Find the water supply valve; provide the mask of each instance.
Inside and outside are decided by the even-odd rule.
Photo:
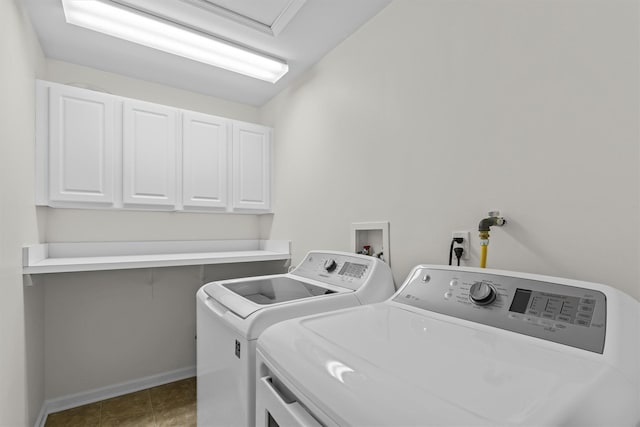
[[[489,243],[489,232],[491,226],[502,226],[506,224],[506,220],[502,217],[500,215],[499,211],[490,211],[487,218],[482,219],[479,224],[479,234],[481,249],[480,268],[486,268],[487,247]]]

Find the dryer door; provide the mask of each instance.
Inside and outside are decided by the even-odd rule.
[[[282,384],[278,384],[277,379],[269,376],[265,376],[258,379],[256,384],[257,388],[256,393],[257,398],[256,407],[256,425],[260,426],[275,427],[294,426],[323,427],[295,398]]]

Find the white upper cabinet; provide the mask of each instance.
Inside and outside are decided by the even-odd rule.
[[[266,211],[270,209],[270,189],[271,185],[270,154],[271,129],[263,126],[248,123],[234,122],[233,127],[233,207],[237,209],[261,210]]]
[[[108,95],[72,87],[57,86],[49,89],[48,94],[48,103],[49,119],[48,124],[49,146],[48,178],[49,186],[48,197],[53,202],[82,202],[108,204],[114,204],[114,150],[115,146],[114,127],[114,99]],[[45,89],[44,96],[48,93]]]
[[[61,84],[36,81],[36,204],[45,206],[74,208],[163,210],[211,212],[268,213],[271,209],[271,129],[267,127]]]
[[[182,167],[183,190],[182,203],[185,208],[227,208],[227,189],[229,129],[229,120],[213,116],[192,112],[183,112],[182,129],[182,154],[183,158]]]
[[[176,202],[176,162],[177,156],[176,109],[144,102],[128,100],[123,103],[123,201],[125,205],[151,205],[160,207],[173,208]]]

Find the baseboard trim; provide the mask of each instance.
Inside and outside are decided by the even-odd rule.
[[[48,414],[46,410],[46,401],[42,406],[39,414],[34,425],[36,427],[44,427],[46,420]]]
[[[185,368],[167,372],[138,379],[78,393],[47,400],[43,404],[40,414],[36,422],[35,427],[44,427],[48,414],[88,404],[152,387],[188,378],[192,377],[196,375],[196,367],[192,366]]]

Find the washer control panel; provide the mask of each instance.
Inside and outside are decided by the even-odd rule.
[[[420,266],[415,268],[393,300],[400,303],[451,316],[599,353],[603,353],[606,328],[606,295],[600,291],[588,288],[589,283],[584,283],[585,287],[579,287],[563,284],[561,279],[545,281],[513,276],[435,267]]]
[[[292,274],[356,290],[369,280],[375,258],[332,252],[310,252],[302,262],[295,269]]]

